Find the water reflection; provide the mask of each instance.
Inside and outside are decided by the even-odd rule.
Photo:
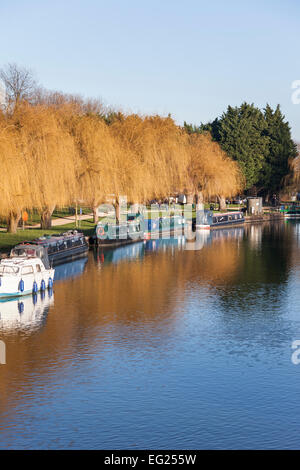
[[[51,291],[47,290],[46,292],[42,292],[34,295],[29,295],[18,298],[0,301],[0,334],[17,332],[22,331],[27,333],[25,334],[31,333],[41,327],[45,321],[49,308],[54,302],[54,298],[52,290]]]
[[[127,260],[125,261],[135,260],[144,256],[144,242],[135,242],[137,243],[126,244],[126,245],[114,248],[98,248],[94,249],[94,257],[95,261],[99,264],[107,264],[112,263],[116,264],[122,261]]]
[[[29,333],[37,330],[45,324],[49,308],[54,305],[54,297],[52,289],[37,294],[0,300],[0,335],[16,332]],[[57,266],[55,270],[55,281],[69,280],[82,274],[87,264],[88,258],[87,257]]]
[[[198,230],[195,243],[192,239],[193,250],[188,247],[189,242],[185,237],[181,235],[175,238],[165,239],[152,239],[141,242],[128,244],[115,248],[98,248],[94,249],[94,260],[100,265],[106,265],[110,263],[117,264],[124,261],[135,261],[138,259],[143,259],[147,253],[156,252],[170,252],[174,254],[175,252],[188,249],[188,251],[198,251],[215,242],[215,241],[226,240],[233,240],[237,241],[242,239],[244,234],[244,227],[234,227],[216,230]]]
[[[127,448],[134,445],[170,448],[205,445],[205,435],[212,447],[234,436],[237,443],[243,428],[249,433],[260,417],[254,416],[247,422],[247,413],[253,413],[258,403],[274,398],[277,414],[282,410],[275,394],[279,376],[285,376],[282,370],[271,375],[270,368],[278,366],[297,330],[300,299],[300,265],[298,225],[281,223],[231,228],[204,232],[201,241],[202,249],[191,251],[185,249],[187,243],[184,239],[154,240],[90,252],[88,264],[85,259],[57,267],[56,282],[54,288],[55,300],[46,298],[32,305],[32,300],[20,308],[18,301],[0,305],[1,321],[0,338],[7,342],[7,365],[0,368],[0,390],[2,407],[0,411],[0,436],[4,446],[17,441],[21,447],[29,442],[34,446],[73,447]],[[11,331],[24,321],[27,317],[26,325],[34,325],[35,334],[10,336]],[[289,425],[292,430],[296,402],[277,419],[280,434],[285,419],[290,416]],[[261,391],[257,385],[267,373],[269,381]],[[272,433],[271,411],[263,423],[271,423],[264,435]],[[34,313],[37,305],[45,312],[38,315]],[[32,433],[24,432],[29,419]],[[53,435],[46,437],[50,423]],[[47,321],[30,321],[47,316]],[[190,444],[183,436],[196,440]],[[264,433],[258,432],[258,444]],[[222,430],[220,441],[214,441]],[[14,433],[14,426],[23,432]],[[51,406],[49,416],[44,410]],[[230,410],[234,403],[238,411]]]
[[[55,267],[55,274],[54,281],[57,281],[70,278],[75,278],[73,277],[79,276],[83,273],[87,263],[88,259],[89,258],[85,257],[77,260],[59,265]]]

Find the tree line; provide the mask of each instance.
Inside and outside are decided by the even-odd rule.
[[[228,106],[227,111],[220,117],[211,122],[197,126],[184,123],[184,127],[189,134],[201,134],[209,133],[212,137],[231,158],[239,164],[245,179],[245,189],[254,195],[258,194],[263,196],[267,199],[274,193],[278,193],[286,181],[287,176],[300,165],[296,165],[297,147],[291,136],[291,130],[289,124],[282,113],[279,105],[273,110],[269,104],[262,110],[246,102],[238,107]]]
[[[129,202],[144,204],[154,198],[165,198],[180,192],[186,192],[189,202],[201,203],[204,199],[214,196],[222,200],[241,191],[245,183],[239,164],[231,158],[218,142],[208,133],[191,133],[176,124],[171,117],[130,115],[112,110],[107,111],[98,100],[86,100],[81,97],[48,91],[38,86],[29,70],[10,64],[0,71],[0,77],[6,86],[6,98],[0,110],[0,146],[1,180],[0,217],[6,217],[9,231],[15,232],[23,210],[38,210],[41,215],[41,226],[47,229],[51,224],[51,215],[55,207],[62,207],[80,202],[93,209],[96,217],[96,208],[110,197],[114,196],[118,215],[118,195],[126,195]]]

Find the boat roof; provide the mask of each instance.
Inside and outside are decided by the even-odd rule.
[[[70,231],[56,235],[46,235],[32,240],[26,241],[26,240],[16,246],[26,248],[26,246],[30,245],[34,245],[41,246],[53,243],[58,243],[56,242],[67,240],[71,238],[76,238],[84,236],[85,235],[81,232],[77,232],[75,229],[74,231]]]
[[[213,216],[224,216],[238,214],[244,214],[240,211],[229,211],[231,212],[221,213],[214,213]]]
[[[28,256],[20,257],[22,256],[17,256],[15,257],[5,258],[0,261],[0,265],[3,266],[20,266],[36,264],[38,262],[42,263],[41,259],[39,257],[35,256]]]

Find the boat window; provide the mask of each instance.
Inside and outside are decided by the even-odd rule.
[[[37,272],[41,272],[41,267],[38,263],[36,266],[36,270]]]
[[[14,256],[24,256],[25,254],[25,250],[23,249],[13,249],[11,253],[13,257]]]
[[[31,266],[24,266],[22,269],[22,275],[32,274],[33,272],[33,267]]]
[[[217,223],[217,217],[213,217],[213,223]]]
[[[29,256],[36,256],[36,251],[34,249],[30,249],[26,248],[26,254]]]
[[[24,255],[31,256],[36,256],[36,250],[33,248],[16,248],[11,251],[12,256],[26,256]]]
[[[0,266],[0,274],[17,274],[19,272],[19,268],[15,267],[7,266]]]

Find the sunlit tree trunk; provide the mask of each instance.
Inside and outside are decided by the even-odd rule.
[[[188,192],[187,195],[187,204],[193,204],[194,200],[194,193],[192,192]]]
[[[202,191],[198,191],[196,194],[196,210],[203,210],[204,208],[204,200],[203,193]]]
[[[120,204],[119,199],[120,198],[116,197],[115,204],[115,210],[116,224],[118,225],[120,221]]]
[[[8,215],[7,230],[10,233],[16,233],[17,231],[18,224],[21,217],[21,213],[10,212],[9,217]]]
[[[50,206],[52,207],[48,207],[43,210],[41,216],[41,229],[50,229],[52,225],[52,215],[55,208],[55,206]]]
[[[226,210],[226,201],[224,196],[222,196],[218,195],[217,197],[219,205],[219,210],[221,211]]]
[[[99,206],[95,205],[93,207],[93,220],[94,224],[97,224],[98,222],[98,207]]]

